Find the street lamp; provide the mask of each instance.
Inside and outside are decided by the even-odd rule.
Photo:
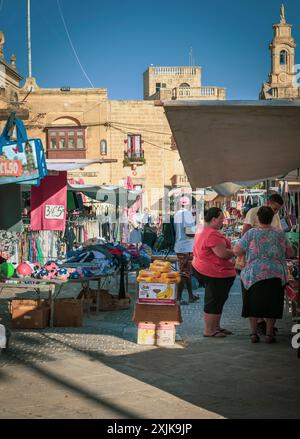
[[[107,141],[104,139],[103,138],[100,142],[100,154],[103,156],[107,155]]]

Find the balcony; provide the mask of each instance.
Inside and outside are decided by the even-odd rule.
[[[155,67],[150,67],[149,70],[150,71],[155,75],[168,75],[175,76],[173,75],[182,76],[190,76],[199,74],[200,68],[201,67],[181,66],[159,66]]]
[[[172,98],[174,100],[200,99],[211,100],[225,100],[226,96],[226,89],[221,87],[179,87],[173,89]]]
[[[175,174],[177,175],[173,175],[171,179],[172,187],[184,187],[189,186],[189,182],[187,176],[185,175],[181,175]]]
[[[141,166],[145,164],[147,162],[146,161],[144,157],[144,152],[143,150],[137,153],[134,153],[131,151],[124,152],[123,168],[124,167],[128,166],[132,168],[133,168],[137,166]]]
[[[85,159],[86,157],[86,150],[84,149],[47,149],[46,154],[47,158],[50,159]]]

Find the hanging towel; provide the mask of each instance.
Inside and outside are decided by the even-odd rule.
[[[31,188],[31,230],[51,230],[64,231],[66,222],[67,194],[67,172],[58,172],[58,175],[53,175],[45,177],[41,182],[40,186]]]

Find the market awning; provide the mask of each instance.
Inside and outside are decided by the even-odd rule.
[[[176,101],[164,102],[165,111],[180,154],[185,171],[193,188],[200,188],[217,185],[226,182],[241,182],[266,179],[287,173],[292,170],[300,167],[300,100],[289,101],[275,100],[271,101]]]
[[[142,193],[141,191],[132,190],[128,190],[124,188],[117,186],[99,186],[84,184],[68,184],[68,190],[75,192],[80,192],[92,199],[102,202],[117,206],[127,207],[131,207]]]
[[[216,191],[211,188],[205,188],[203,191],[202,189],[198,191],[192,191],[192,189],[188,187],[179,187],[181,188],[177,188],[171,189],[168,193],[168,197],[178,197],[189,194],[193,196],[204,196],[204,200],[207,201],[211,201],[219,195],[217,191]]]
[[[46,161],[47,165],[47,169],[50,171],[68,171],[78,169],[84,169],[84,168],[93,164],[101,164],[106,163],[117,162],[117,160],[115,159],[105,159],[95,160],[79,159],[75,160],[63,159],[47,159]]]

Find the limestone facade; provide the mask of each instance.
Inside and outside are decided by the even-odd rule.
[[[53,89],[39,88],[35,81],[33,87],[29,87],[28,80],[20,91],[20,99],[26,98],[26,107],[30,112],[30,119],[26,124],[30,137],[41,137],[48,159],[117,159],[117,163],[94,164],[84,169],[69,172],[69,177],[90,184],[123,184],[130,176],[135,187],[144,190],[143,206],[158,210],[162,208],[161,201],[165,189],[189,185],[161,103],[153,99],[134,101],[108,100],[106,89]],[[173,77],[168,71],[168,86],[179,89],[182,84],[194,86],[201,83],[200,69],[195,69],[195,79],[190,76],[191,67],[181,67],[183,73],[179,78],[176,72],[178,68],[174,68]],[[71,133],[79,131],[84,131],[84,147],[74,148],[74,138],[71,138],[71,148],[67,148]],[[131,140],[139,143],[128,158],[128,150],[132,150]],[[100,150],[104,141],[107,150]],[[61,139],[67,130],[69,137]],[[225,96],[225,90],[223,89],[222,100]],[[159,67],[161,70],[170,68]]]
[[[4,48],[5,38],[3,32],[0,32],[0,108],[4,109],[11,106],[18,107],[19,97],[19,84],[22,78],[18,73],[16,69],[16,58],[14,54],[11,55],[10,64],[4,60]]]
[[[145,71],[143,76],[144,80],[144,99],[177,100],[179,99],[184,100],[188,99],[201,100],[224,100],[226,96],[226,92],[224,88],[220,87],[204,86],[201,85],[201,68],[198,66],[182,66],[178,67],[170,66],[151,66]]]
[[[89,184],[123,185],[129,176],[135,187],[144,191],[143,207],[148,207],[152,210],[161,210],[162,206],[161,201],[165,190],[177,187],[189,186],[161,101],[169,99],[212,99],[225,99],[225,88],[208,91],[201,86],[201,67],[150,67],[144,75],[144,91],[145,99],[135,101],[109,100],[105,88],[92,89],[84,88],[40,88],[34,77],[27,78],[23,87],[19,87],[21,76],[17,73],[14,60],[10,66],[0,57],[0,61],[10,73],[10,81],[4,89],[6,94],[15,89],[23,108],[29,110],[30,118],[25,123],[29,137],[34,138],[41,138],[48,159],[59,161],[114,159],[115,163],[94,164],[87,167],[69,172],[68,177]],[[162,84],[157,93],[152,87],[157,87],[158,80]]]

